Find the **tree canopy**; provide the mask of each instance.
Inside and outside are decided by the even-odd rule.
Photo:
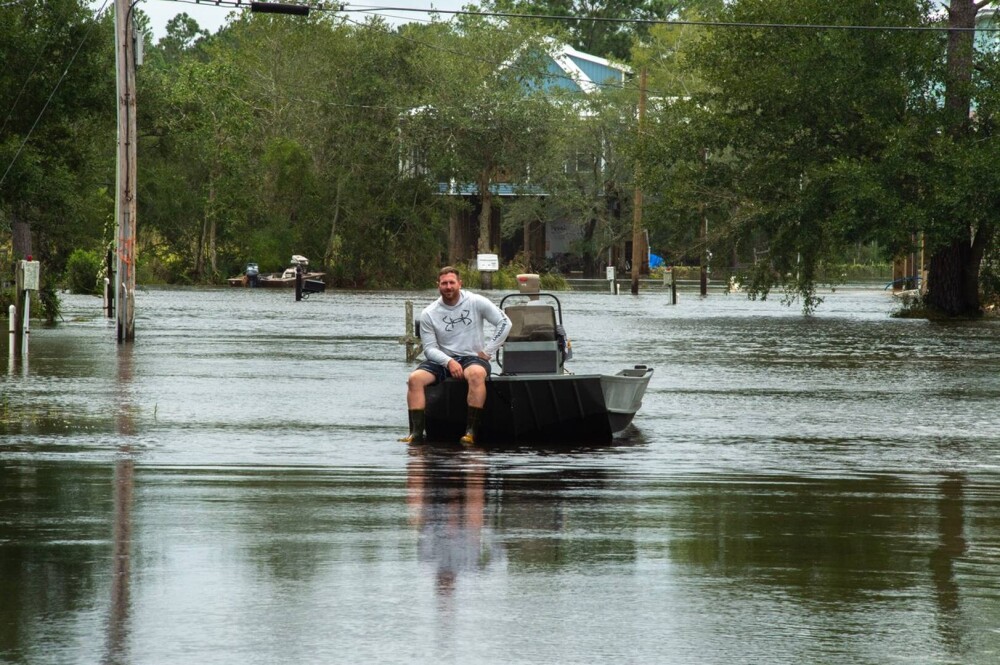
[[[1000,106],[996,36],[971,32],[983,11],[983,1],[953,0],[946,14],[925,0],[846,1],[834,6],[820,0],[664,0],[606,3],[494,0],[485,9],[535,18],[470,15],[394,27],[375,17],[362,23],[328,10],[303,17],[244,13],[212,35],[181,14],[155,45],[146,31],[146,63],[138,69],[140,281],[217,283],[251,260],[277,270],[294,254],[310,255],[341,286],[376,287],[427,284],[448,252],[449,219],[458,200],[441,195],[442,184],[472,185],[480,219],[479,251],[494,250],[489,211],[503,205],[505,238],[534,224],[557,221],[580,229],[574,249],[592,273],[628,242],[633,187],[645,191],[645,218],[652,242],[674,262],[707,255],[743,271],[753,297],[766,297],[775,287],[814,308],[817,284],[838,278],[832,271],[847,247],[876,242],[887,260],[921,246],[930,258],[928,305],[948,315],[974,315],[997,264],[996,217],[1000,194],[994,126]],[[116,106],[111,17],[78,0],[26,1],[0,7],[0,112],[0,220],[16,252],[43,255],[57,273],[75,248],[103,253],[111,241]],[[637,80],[590,95],[547,84],[555,74],[545,56],[554,39],[648,74],[648,121],[637,131]],[[495,185],[507,182],[523,195],[511,203],[492,200]]]

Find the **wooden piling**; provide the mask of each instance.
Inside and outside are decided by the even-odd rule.
[[[413,363],[422,352],[422,345],[419,337],[416,335],[413,316],[413,302],[408,300],[405,303],[405,332],[404,336],[399,338],[398,342],[405,345],[406,353],[406,362]]]
[[[670,295],[670,305],[677,305],[677,286],[672,269],[666,268],[663,274],[663,284],[665,288],[667,288]]]

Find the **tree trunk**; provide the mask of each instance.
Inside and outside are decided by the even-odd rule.
[[[340,210],[341,208],[341,199],[343,187],[343,178],[338,178],[335,197],[334,210],[327,247],[324,257],[324,266],[328,268],[332,267],[332,263],[337,246],[337,230]]]
[[[209,265],[211,269],[211,279],[214,282],[218,274],[217,255],[217,216],[214,208],[210,214],[208,242],[208,251]]]
[[[11,213],[12,247],[15,260],[25,259],[32,254],[31,230],[30,223],[22,216],[15,211]]]
[[[948,129],[953,136],[960,138],[966,135],[970,127],[970,117],[974,44],[973,45],[975,21],[978,11],[975,0],[951,0],[948,9],[949,27],[958,29],[948,33],[946,69],[945,104]]]
[[[211,272],[210,277],[214,280],[217,274],[217,263],[216,240],[217,231],[216,227],[217,209],[215,204],[217,196],[215,185],[216,179],[214,176],[209,183],[209,192],[206,210],[206,217],[205,242],[204,249]]]
[[[600,278],[604,263],[602,255],[594,252],[594,235],[598,227],[598,217],[593,217],[585,224],[583,232],[583,241],[584,249],[582,253],[582,269],[583,277],[588,278]]]
[[[522,243],[523,247],[522,254],[525,271],[531,273],[531,248],[530,221],[525,221],[522,225]]]
[[[928,288],[926,301],[929,306],[948,316],[976,316],[981,314],[979,295],[979,272],[985,243],[990,231],[989,227],[980,228],[974,240],[971,230],[966,224],[950,244],[936,250],[931,257],[928,272]],[[968,140],[970,131],[971,87],[973,64],[973,29],[979,8],[974,0],[950,0],[948,12],[949,27],[961,29],[949,32],[947,48],[945,99],[947,130],[956,141]],[[955,225],[965,224],[960,220],[956,220]]]
[[[203,216],[203,220],[200,234],[198,238],[196,247],[194,273],[197,280],[202,280],[204,276],[205,272],[204,268],[205,264],[205,252],[207,233],[208,215],[207,210]]]
[[[952,316],[976,316],[981,314],[978,287],[979,260],[973,251],[969,236],[965,235],[943,248],[936,251],[930,259],[927,299],[928,305],[942,313]]]
[[[492,202],[492,193],[487,179],[485,184],[480,185],[481,208],[479,218],[479,230],[477,248],[477,253],[491,253],[491,234]]]
[[[464,251],[466,234],[463,231],[461,224],[462,218],[459,213],[457,205],[451,204],[448,209],[449,217],[449,238],[448,265],[455,266],[464,259]]]
[[[479,184],[479,191],[481,199],[481,209],[479,219],[479,231],[477,247],[477,253],[492,253],[490,249],[492,208],[492,193],[490,189],[490,181],[489,170],[483,174]],[[487,290],[492,289],[493,283],[493,272],[483,270],[480,274],[480,288]]]

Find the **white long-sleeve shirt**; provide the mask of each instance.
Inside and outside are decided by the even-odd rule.
[[[462,290],[458,302],[452,306],[446,305],[440,297],[422,311],[420,318],[420,335],[425,355],[428,360],[446,366],[454,356],[476,356],[481,351],[485,351],[491,358],[507,337],[511,328],[511,321],[498,307],[485,297]],[[487,343],[484,337],[484,320],[494,325],[494,332]]]

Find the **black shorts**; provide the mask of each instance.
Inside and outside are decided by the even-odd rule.
[[[433,374],[435,378],[434,385],[443,381],[450,376],[446,367],[438,363],[430,361],[423,361],[417,368]],[[477,356],[460,356],[451,358],[457,361],[465,369],[472,365],[479,365],[485,369],[488,377],[491,373],[491,366],[489,362]]]

